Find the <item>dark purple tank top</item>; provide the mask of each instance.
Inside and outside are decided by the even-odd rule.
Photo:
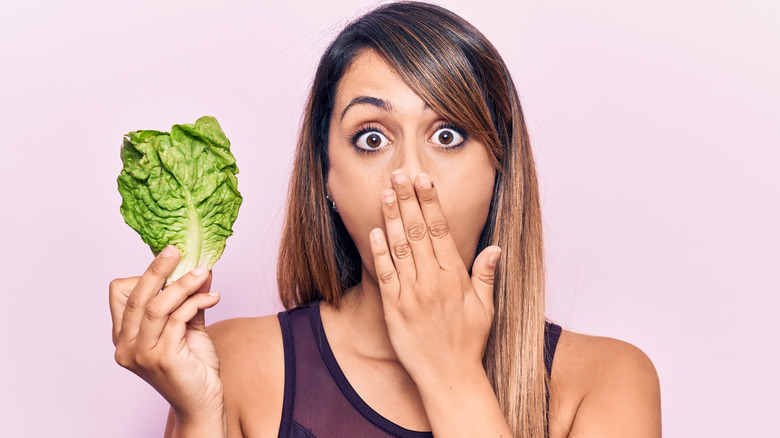
[[[285,384],[282,419],[278,436],[282,438],[343,438],[347,437],[378,438],[396,437],[401,438],[433,438],[432,432],[406,429],[382,417],[362,400],[351,386],[337,363],[331,350],[322,325],[318,301],[287,311],[278,313],[283,339],[285,362]],[[549,376],[555,350],[561,331],[560,326],[546,322],[545,365]]]

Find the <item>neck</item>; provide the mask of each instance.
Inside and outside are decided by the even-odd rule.
[[[376,359],[398,361],[391,344],[385,321],[382,300],[378,284],[374,278],[366,274],[367,269],[364,265],[361,282],[345,292],[338,309],[328,306],[328,314],[348,338],[356,353]]]

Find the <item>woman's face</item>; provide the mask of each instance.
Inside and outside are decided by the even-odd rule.
[[[370,50],[357,56],[338,84],[329,133],[329,167],[327,189],[371,276],[375,276],[369,242],[369,233],[374,228],[385,229],[381,208],[381,192],[391,187],[390,174],[397,169],[403,169],[412,180],[420,173],[429,173],[436,188],[452,235],[466,266],[470,269],[482,229],[486,221],[493,191],[495,173],[484,144],[453,126],[426,105],[381,56]]]

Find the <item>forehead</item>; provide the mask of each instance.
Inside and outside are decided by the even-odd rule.
[[[402,107],[409,105],[419,108],[423,103],[422,99],[406,84],[394,68],[386,62],[384,58],[372,50],[366,50],[354,58],[346,71],[340,79],[336,92],[334,115],[339,113],[352,99],[362,96],[375,97],[392,103],[393,107]]]

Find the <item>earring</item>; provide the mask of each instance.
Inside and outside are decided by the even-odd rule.
[[[330,196],[330,194],[326,193],[326,198],[329,203],[330,201],[331,206],[334,211],[334,212],[338,213],[338,210],[335,201],[334,202]]]

